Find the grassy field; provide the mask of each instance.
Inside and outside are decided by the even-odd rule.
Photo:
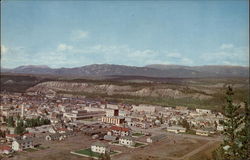
[[[139,147],[145,145],[145,144],[137,142],[136,142],[134,147]]]
[[[90,157],[94,157],[98,158],[102,156],[101,154],[91,151],[91,148],[87,148],[87,149],[75,151],[75,153],[86,155]],[[108,154],[112,155],[117,153],[118,152],[112,151]]]
[[[136,136],[136,137],[145,135],[141,133],[136,132],[138,133],[132,133],[132,136]]]
[[[94,152],[92,152],[90,148],[87,148],[87,149],[75,151],[75,153],[86,155],[90,157],[96,157],[97,158],[101,156],[101,154]]]

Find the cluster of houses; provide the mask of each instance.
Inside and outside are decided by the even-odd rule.
[[[194,130],[197,135],[206,136],[223,131],[223,126],[219,123],[225,117],[220,113],[215,113],[209,110],[203,109],[190,110],[183,106],[169,107],[165,107],[149,105],[133,105],[109,103],[103,100],[90,100],[83,97],[71,97],[57,96],[53,94],[53,96],[42,95],[38,93],[25,93],[21,94],[15,93],[12,94],[1,94],[0,119],[1,127],[1,131],[5,131],[7,143],[0,144],[0,153],[11,153],[11,151],[21,151],[36,146],[34,141],[35,137],[15,135],[13,127],[8,127],[7,118],[12,117],[17,123],[17,119],[23,118],[22,119],[42,117],[50,120],[52,124],[26,128],[26,132],[32,135],[36,135],[45,134],[44,139],[48,141],[59,141],[64,140],[68,137],[74,136],[80,132],[95,139],[110,141],[118,141],[119,145],[130,146],[130,147],[135,145],[135,139],[131,135],[133,131],[131,128],[145,129],[161,127],[162,125],[167,126],[165,131],[176,133],[184,133],[190,129]],[[91,145],[91,150],[94,152],[102,153],[110,151],[109,147],[99,142]],[[163,134],[152,136],[147,138],[146,142],[151,143],[159,141],[165,137]],[[189,126],[188,128],[180,122],[185,119]]]

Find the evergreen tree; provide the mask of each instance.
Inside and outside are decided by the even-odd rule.
[[[246,101],[244,106],[245,108],[244,123],[244,127],[239,135],[240,137],[241,146],[240,151],[240,156],[242,160],[250,160],[250,107]]]
[[[9,118],[8,116],[7,122],[7,126],[10,127],[14,127],[15,126],[15,122],[13,117],[11,115]]]
[[[20,125],[19,125],[15,128],[14,133],[17,134],[21,134],[25,133],[26,130],[24,129],[26,128]]]
[[[227,160],[240,160],[240,153],[241,145],[242,145],[239,138],[239,135],[242,129],[243,121],[243,117],[239,110],[240,109],[240,105],[237,105],[233,104],[233,98],[234,92],[233,94],[233,90],[229,85],[226,95],[228,96],[226,97],[227,105],[224,109],[225,113],[224,112],[225,118],[225,119],[223,123],[224,127],[224,133],[223,131],[224,137],[224,142],[221,147],[221,154],[222,159]]]

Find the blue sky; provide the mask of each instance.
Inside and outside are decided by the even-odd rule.
[[[22,65],[47,65],[54,68],[65,67],[74,67],[98,63],[118,64],[125,65],[142,66],[150,64],[206,65],[236,65],[249,66],[249,15],[248,0],[217,0],[211,1],[205,0],[201,1],[195,0],[179,1],[175,0],[169,1],[79,1],[24,1],[5,0],[1,2],[2,6],[1,47],[1,63],[2,67],[12,68]]]

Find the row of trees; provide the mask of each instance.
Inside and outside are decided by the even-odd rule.
[[[247,102],[245,102],[244,109],[246,111],[242,112],[241,106],[233,103],[233,97],[234,93],[232,88],[228,86],[226,101],[227,99],[227,104],[224,109],[225,120],[223,121],[224,129],[223,136],[224,134],[224,141],[220,147],[213,153],[213,159],[218,160],[250,160],[250,111],[250,107]]]
[[[27,119],[23,120],[19,119],[21,120],[18,120],[17,125],[14,131],[16,135],[17,134],[22,134],[26,132],[26,128],[29,127],[36,127],[38,126],[50,124],[50,120],[38,117],[38,118]]]
[[[6,120],[8,128],[9,127],[15,127],[15,131],[14,129],[15,134],[22,134],[26,131],[25,128],[30,127],[36,127],[38,126],[50,124],[50,120],[45,118],[38,117],[36,118],[26,119],[24,120],[19,118],[18,117],[15,121],[14,118],[10,116]],[[16,122],[18,123],[15,123]]]

